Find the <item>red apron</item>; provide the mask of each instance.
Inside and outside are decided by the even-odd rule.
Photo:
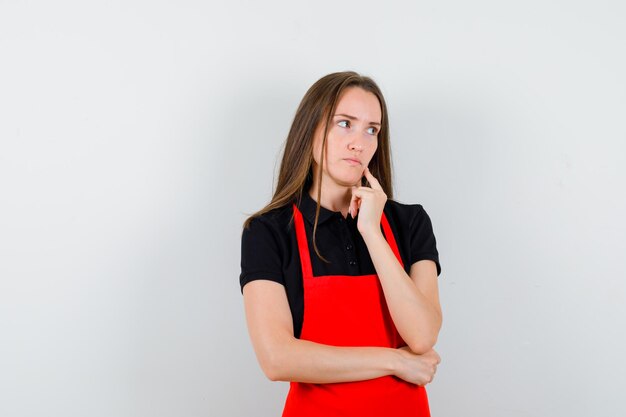
[[[301,339],[334,346],[372,346],[396,348],[406,345],[397,331],[389,313],[378,275],[346,276],[338,275],[313,277],[310,254],[302,215],[294,203],[294,221],[303,276],[304,294],[304,315]],[[368,380],[340,383],[319,384],[291,382],[282,417],[378,417],[398,415],[409,417],[430,417],[426,389],[391,375]],[[381,219],[384,234],[393,252],[402,265],[402,262],[396,242],[384,212]]]

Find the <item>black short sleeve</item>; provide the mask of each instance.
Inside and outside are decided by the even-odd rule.
[[[426,259],[433,260],[436,264],[438,277],[441,272],[441,267],[439,261],[439,256],[436,244],[436,240],[430,218],[421,205],[418,204],[413,206],[414,212],[410,225],[410,265],[418,261]]]
[[[278,242],[271,229],[265,222],[258,218],[254,218],[250,223],[248,228],[243,229],[241,244],[241,266],[240,283],[242,294],[244,285],[251,281],[259,279],[266,279],[285,285],[285,281],[282,270],[282,262]]]

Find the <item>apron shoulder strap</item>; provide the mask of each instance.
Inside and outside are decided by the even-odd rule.
[[[304,278],[312,278],[313,276],[311,259],[308,242],[306,234],[305,227],[302,215],[295,203],[293,205],[295,228],[299,253],[300,257],[302,272]],[[404,267],[395,238],[385,213],[383,211],[381,219],[382,230],[389,245],[400,264]]]
[[[303,277],[305,279],[311,278],[313,277],[311,260],[307,238],[303,219],[300,211],[294,202],[293,206],[295,227],[295,228],[300,259]]]
[[[393,233],[389,223],[386,216],[384,212],[383,212],[381,220],[384,235],[389,245],[402,267],[404,268],[404,265],[400,255],[398,247]]]

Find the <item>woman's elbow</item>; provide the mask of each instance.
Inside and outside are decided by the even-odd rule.
[[[433,349],[438,340],[439,330],[441,329],[442,319],[440,311],[437,315],[437,320],[433,327],[428,331],[420,334],[420,337],[415,337],[414,340],[408,341],[407,340],[407,344],[412,351],[417,354],[423,354]]]
[[[274,382],[279,381],[285,381],[284,374],[281,365],[278,361],[269,361],[262,366],[263,371],[267,379]]]
[[[424,343],[408,343],[408,347],[410,348],[413,353],[420,355],[424,354],[433,348],[429,345]]]
[[[437,341],[437,337],[433,335],[433,337],[426,339],[423,338],[415,341],[407,342],[408,347],[416,354],[424,354],[428,352],[433,349]]]
[[[264,374],[270,381],[286,381],[284,369],[285,369],[285,355],[281,352],[285,352],[280,345],[273,345],[265,348],[258,358],[259,359],[259,363]]]
[[[264,374],[268,380],[273,382],[280,381],[281,381],[278,370],[276,368],[268,366],[262,366],[262,369]]]

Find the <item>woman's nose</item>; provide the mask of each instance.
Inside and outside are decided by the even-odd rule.
[[[349,145],[349,149],[355,151],[362,151],[363,148],[362,147],[360,144],[355,143],[355,141],[352,141]]]
[[[362,151],[364,147],[365,141],[366,140],[363,136],[359,131],[355,129],[352,133],[351,131],[350,138],[348,144],[348,148],[352,151]]]

